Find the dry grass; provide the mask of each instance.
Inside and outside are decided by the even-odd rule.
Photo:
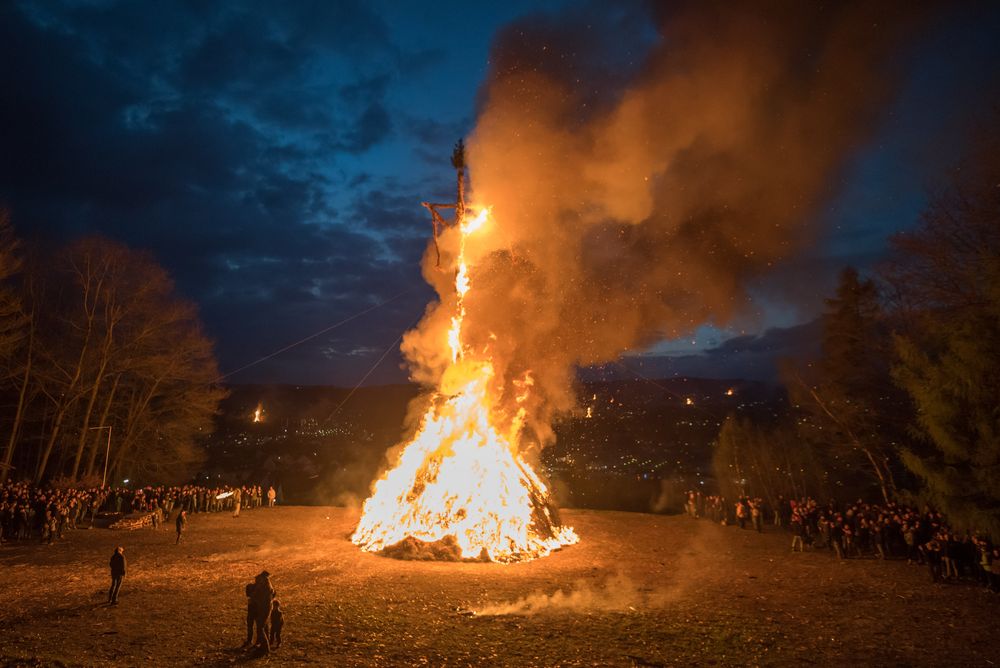
[[[757,535],[686,518],[610,512],[564,511],[563,520],[577,528],[583,542],[540,561],[515,565],[398,561],[359,552],[348,540],[357,512],[338,508],[281,508],[248,512],[236,520],[225,514],[193,516],[185,542],[175,547],[171,529],[116,532],[101,530],[72,532],[61,544],[6,547],[0,551],[0,639],[0,663],[32,660],[29,665],[226,665],[245,662],[331,666],[415,666],[846,665],[987,665],[1000,662],[998,597],[967,585],[930,585],[925,570],[897,562],[837,561],[826,554],[789,554],[785,534]],[[244,584],[263,568],[269,570],[286,613],[285,644],[267,659],[254,659],[236,648],[243,642]],[[106,607],[107,559],[117,543],[125,544],[129,565],[119,607]]]

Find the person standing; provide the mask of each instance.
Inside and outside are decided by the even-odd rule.
[[[283,625],[283,614],[281,610],[279,600],[274,599],[272,603],[272,607],[270,619],[270,633],[269,640],[270,646],[276,648],[281,645],[281,636]]]
[[[740,529],[745,529],[747,514],[747,509],[743,499],[741,498],[736,502],[735,511],[737,522]]]
[[[108,593],[108,603],[111,605],[117,605],[118,601],[118,596],[126,570],[126,560],[124,556],[124,550],[123,546],[117,546],[109,561],[111,580],[111,586]]]
[[[175,544],[179,544],[184,530],[186,528],[187,520],[187,510],[181,510],[178,514],[175,524],[176,528],[176,539]]]
[[[265,569],[255,579],[249,603],[250,610],[252,611],[253,621],[256,631],[256,644],[262,653],[267,654],[270,649],[267,627],[274,598],[276,594],[269,580],[269,574]]]
[[[242,495],[241,488],[237,487],[233,490],[234,508],[233,515],[231,516],[235,518],[239,517],[241,506],[241,501]]]
[[[246,639],[242,647],[245,648],[250,646],[253,640],[254,620],[254,596],[256,581],[245,585],[245,594],[247,598],[246,625]]]
[[[268,503],[268,507],[272,509],[275,505],[276,493],[274,487],[270,486],[267,493]]]

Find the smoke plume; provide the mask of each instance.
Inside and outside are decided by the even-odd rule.
[[[464,337],[471,349],[489,350],[498,374],[498,391],[513,405],[514,382],[530,370],[533,388],[529,406],[530,443],[546,444],[553,418],[572,407],[574,367],[604,363],[665,338],[681,337],[702,324],[726,325],[751,310],[745,286],[811,241],[809,222],[831,192],[846,159],[871,130],[892,91],[893,55],[915,24],[889,3],[756,3],[690,2],[642,13],[619,7],[583,10],[574,2],[571,15],[532,17],[509,27],[497,38],[467,152],[473,203],[492,207],[495,222],[468,240],[473,290],[467,295]],[[425,258],[424,273],[442,297],[403,344],[415,380],[436,384],[448,360],[442,341],[454,305],[453,274],[438,267],[432,249]],[[455,253],[456,232],[442,236],[443,268]]]
[[[484,606],[473,613],[479,616],[532,615],[543,612],[556,611],[580,613],[599,611],[603,612],[618,611],[624,612],[648,607],[650,602],[649,594],[627,577],[619,573],[610,577],[604,582],[596,586],[582,583],[565,591],[560,589],[550,595],[540,592],[533,593],[512,602]]]

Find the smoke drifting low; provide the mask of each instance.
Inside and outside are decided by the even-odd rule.
[[[493,207],[494,224],[470,238],[468,248],[473,289],[466,299],[465,339],[472,349],[489,349],[505,393],[530,369],[534,383],[529,414],[534,440],[545,445],[554,416],[573,407],[571,387],[575,366],[602,363],[665,338],[681,337],[703,323],[723,325],[751,311],[744,286],[811,241],[810,221],[831,191],[845,160],[873,126],[892,91],[892,57],[915,23],[886,3],[749,3],[694,2],[647,14],[619,8],[582,11],[574,5],[571,16],[536,16],[509,27],[496,41],[474,132],[467,143],[474,203]],[[433,249],[425,260],[425,274],[442,296],[442,307],[434,308],[403,344],[416,380],[435,383],[447,361],[440,342],[449,322],[453,276],[436,268]],[[456,239],[442,238],[446,263]]]
[[[560,589],[550,595],[539,592],[531,594],[513,602],[485,606],[473,612],[479,616],[532,615],[549,611],[562,611],[578,613],[622,611],[634,610],[648,607],[650,603],[649,593],[643,590],[629,578],[619,573],[609,578],[601,584],[596,586],[581,584],[566,591]]]

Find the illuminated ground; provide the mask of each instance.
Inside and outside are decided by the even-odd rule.
[[[396,561],[358,552],[347,540],[357,511],[322,508],[255,510],[236,520],[222,514],[193,517],[186,542],[175,547],[171,530],[127,532],[75,531],[58,546],[6,546],[0,552],[0,666],[15,658],[89,665],[228,665],[250,659],[237,648],[243,641],[244,584],[263,568],[268,569],[286,610],[285,644],[266,663],[334,666],[401,665],[544,666],[717,665],[989,665],[1000,661],[999,597],[965,585],[930,585],[924,568],[860,559],[839,563],[826,554],[788,554],[785,534],[757,535],[686,518],[608,512],[564,511],[564,520],[578,529],[583,542],[541,561],[511,566]],[[105,607],[108,556],[118,541],[126,546],[130,569],[117,608]],[[494,612],[531,609],[531,614],[469,615],[493,607]],[[550,596],[561,588],[570,596]]]

